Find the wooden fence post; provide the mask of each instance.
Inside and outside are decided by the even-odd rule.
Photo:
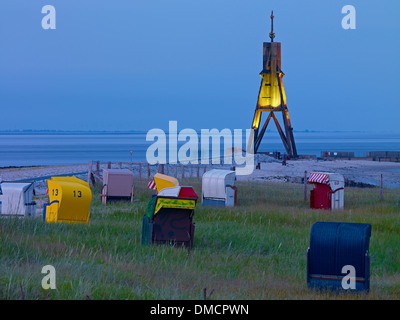
[[[138,170],[139,180],[141,180],[141,164],[139,161],[139,166]]]
[[[100,175],[100,162],[98,161],[96,161],[96,173],[99,177]]]
[[[108,169],[111,169],[111,163],[112,162],[108,161],[107,166]]]
[[[89,162],[88,170],[88,174],[87,183],[89,183],[89,185],[91,181],[92,169],[93,162],[91,159]]]
[[[303,191],[304,195],[304,201],[307,201],[307,171],[305,171],[304,174],[304,187]]]
[[[183,180],[184,177],[184,167],[182,164],[181,169],[181,174]]]
[[[147,163],[147,177],[150,178],[150,165],[151,164]]]

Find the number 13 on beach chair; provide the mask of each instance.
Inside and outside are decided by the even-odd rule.
[[[52,177],[51,180],[47,180],[49,200],[49,203],[43,205],[43,220],[48,223],[66,222],[69,223],[88,223],[90,208],[92,197],[92,193],[88,183],[75,177]]]

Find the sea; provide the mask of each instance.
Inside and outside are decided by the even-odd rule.
[[[84,164],[91,160],[103,162],[131,162],[146,161],[146,150],[158,140],[146,139],[148,132],[76,132],[18,131],[16,132],[0,132],[0,167],[38,166],[49,165]],[[354,152],[355,157],[365,157],[368,151],[400,151],[400,133],[343,132],[294,131],[294,135],[298,154],[321,156],[323,151],[338,152]],[[277,132],[266,132],[258,151],[272,152],[276,151],[285,153],[281,140]],[[186,141],[179,141],[177,145],[178,151]],[[246,141],[245,133],[243,133],[242,143],[244,149]],[[221,155],[223,152],[224,145],[221,138]],[[167,135],[166,142],[169,140]]]

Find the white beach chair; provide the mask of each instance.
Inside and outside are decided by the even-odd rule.
[[[2,182],[0,185],[0,203],[1,201],[0,214],[2,216],[8,216],[31,217],[36,217],[36,203],[32,201],[33,196],[34,184],[33,182]]]

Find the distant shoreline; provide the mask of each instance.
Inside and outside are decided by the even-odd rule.
[[[0,134],[42,134],[63,134],[61,133],[70,134],[131,134],[140,133],[145,134],[153,128],[138,130],[75,130],[50,130],[42,129],[44,130],[32,129],[10,130],[0,130]],[[293,130],[294,133],[353,133],[378,134],[400,134],[400,131],[375,131],[353,130],[310,130],[307,129],[303,130]],[[275,133],[275,130],[267,129],[265,133]],[[198,133],[200,133],[202,129],[193,129]],[[168,133],[168,128],[159,128],[164,130]],[[245,130],[250,128],[234,128],[237,129]],[[223,128],[216,129],[221,130],[225,128]]]

